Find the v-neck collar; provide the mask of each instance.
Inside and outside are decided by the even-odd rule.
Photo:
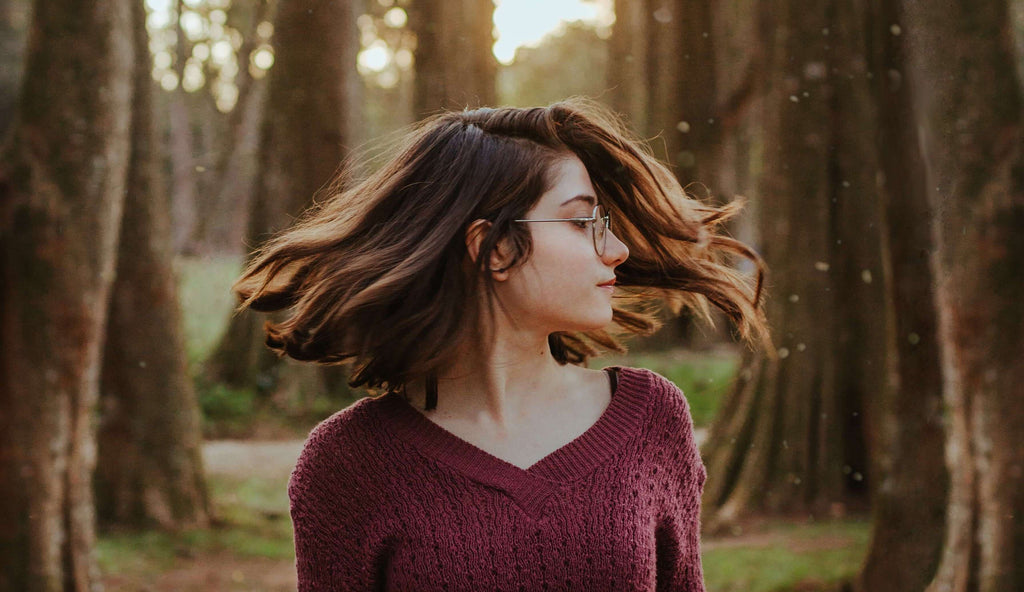
[[[591,473],[634,435],[641,426],[651,387],[651,373],[631,368],[615,367],[618,377],[617,386],[606,409],[594,424],[579,436],[525,469],[499,458],[456,435],[432,421],[409,404],[400,394],[392,392],[380,397],[374,407],[382,423],[395,434],[413,445],[424,455],[443,463],[475,481],[504,491],[525,511],[536,519],[541,515],[546,500],[562,485],[576,481]]]

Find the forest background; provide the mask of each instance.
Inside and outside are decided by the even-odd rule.
[[[1024,589],[1024,363],[1024,3],[1020,0],[599,0],[543,3],[481,0],[1,0],[0,13],[0,426],[0,591],[111,590],[294,590],[293,555],[284,484],[303,436],[317,421],[365,394],[347,389],[345,367],[318,368],[279,361],[263,347],[257,315],[233,315],[229,287],[248,252],[308,206],[347,157],[377,157],[412,122],[435,111],[485,105],[542,105],[572,95],[587,95],[620,113],[698,198],[721,204],[744,198],[744,213],[729,222],[729,233],[754,246],[769,264],[767,311],[776,349],[757,353],[738,346],[724,317],[711,329],[684,315],[622,356],[597,359],[651,367],[678,382],[691,403],[709,473],[703,504],[703,563],[711,590],[1011,591]],[[533,40],[516,49],[514,28],[524,26]],[[566,22],[547,21],[566,5]]]

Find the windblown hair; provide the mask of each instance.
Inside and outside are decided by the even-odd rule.
[[[351,386],[400,389],[411,380],[430,379],[451,360],[457,345],[469,335],[478,312],[479,289],[494,290],[487,266],[493,248],[504,238],[512,248],[513,266],[522,264],[531,253],[528,225],[516,224],[552,184],[550,165],[571,154],[586,166],[598,198],[613,219],[613,232],[629,247],[629,258],[617,267],[612,325],[603,330],[581,333],[555,333],[548,337],[553,355],[561,363],[580,363],[601,350],[625,351],[619,339],[629,334],[650,334],[659,327],[658,311],[667,305],[675,314],[687,309],[710,321],[708,302],[722,310],[749,344],[771,345],[761,303],[765,267],[760,257],[743,243],[717,233],[717,226],[740,210],[739,202],[716,208],[689,197],[670,171],[607,110],[589,101],[574,99],[544,107],[483,109],[437,114],[416,126],[390,161],[364,179],[349,183],[308,210],[297,223],[259,247],[234,287],[244,309],[291,312],[283,322],[266,322],[267,345],[280,355],[326,364],[352,362]],[[474,263],[465,245],[467,227],[480,218],[491,222]],[[752,260],[758,269],[754,281],[733,269],[730,255]]]

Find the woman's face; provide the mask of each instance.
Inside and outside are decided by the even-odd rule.
[[[607,234],[603,254],[599,256],[594,247],[592,222],[525,222],[532,237],[532,253],[522,265],[511,268],[507,279],[496,286],[499,298],[517,325],[526,325],[548,334],[557,331],[582,331],[604,328],[612,319],[611,297],[613,292],[614,269],[628,257],[628,248],[610,230]],[[592,216],[596,200],[596,194],[583,163],[573,154],[554,162],[550,172],[553,185],[523,218],[528,219],[584,218]]]

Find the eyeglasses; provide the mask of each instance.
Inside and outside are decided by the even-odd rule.
[[[582,226],[589,223],[592,230],[593,245],[598,256],[603,256],[607,239],[607,232],[610,228],[610,216],[606,213],[601,205],[596,205],[590,217],[582,217],[551,219],[518,219],[513,221],[521,223],[540,222],[571,222]]]

